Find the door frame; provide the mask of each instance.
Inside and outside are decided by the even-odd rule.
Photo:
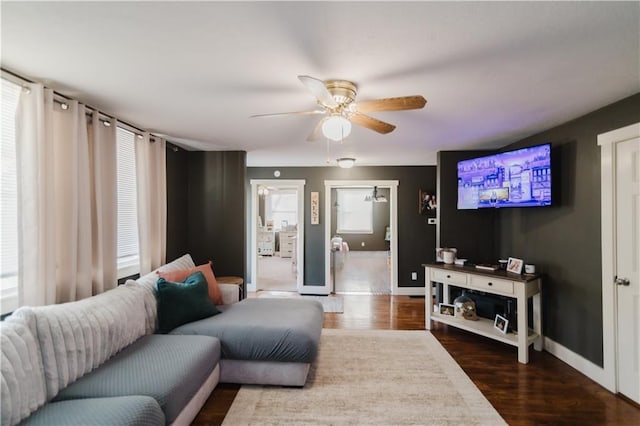
[[[617,165],[615,152],[616,144],[640,137],[640,122],[628,126],[598,135],[597,142],[601,149],[601,233],[602,255],[602,304],[603,326],[603,376],[600,384],[614,393],[618,393],[617,318],[617,287],[614,282],[616,259],[616,207],[615,202]]]
[[[399,182],[398,180],[325,180],[325,203],[324,207],[325,227],[325,285],[317,287],[321,292],[328,294],[332,291],[331,278],[331,254],[330,249],[331,231],[331,190],[335,188],[348,187],[378,187],[390,189],[389,205],[390,209],[390,225],[391,237],[390,241],[391,261],[391,269],[390,273],[391,285],[391,291],[394,296],[399,293],[397,274],[398,269],[397,212],[397,189]]]
[[[251,223],[250,230],[251,228],[250,251],[247,253],[251,267],[251,282],[247,284],[247,292],[255,292],[257,289],[257,274],[258,270],[257,261],[257,240],[258,198],[258,186],[262,185],[266,185],[277,188],[290,188],[295,187],[297,191],[297,198],[298,242],[296,245],[296,266],[297,270],[296,285],[298,293],[302,290],[304,281],[304,219],[305,215],[304,208],[304,199],[305,195],[304,188],[307,181],[303,179],[250,179],[251,193],[251,212],[250,217]]]

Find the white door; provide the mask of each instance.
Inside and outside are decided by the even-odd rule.
[[[617,289],[617,322],[618,386],[619,392],[640,404],[640,211],[640,137],[628,141],[616,143],[616,194],[616,252],[615,269]]]

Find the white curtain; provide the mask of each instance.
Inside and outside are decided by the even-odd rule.
[[[20,96],[16,122],[16,151],[18,166],[19,262],[19,305],[39,305],[72,301],[91,296],[114,284],[102,282],[94,287],[92,253],[93,246],[92,207],[112,203],[107,196],[104,201],[92,203],[92,194],[110,194],[111,189],[103,191],[102,184],[107,185],[109,173],[115,174],[115,164],[106,163],[105,167],[114,169],[108,173],[101,170],[97,179],[94,175],[90,155],[87,117],[85,106],[75,101],[67,101],[68,109],[64,111],[54,99],[53,91],[38,84],[29,84]],[[96,233],[111,234],[107,239],[115,238],[115,225],[112,229],[102,228]],[[107,272],[102,279],[113,280],[114,272]],[[92,132],[93,142],[99,138]],[[110,259],[104,262],[111,265]]]
[[[143,138],[135,143],[138,213],[140,263],[140,274],[143,275],[152,271],[165,263],[166,252],[166,143],[164,139],[156,137],[151,138],[149,133],[144,133]]]
[[[55,182],[51,177],[54,172],[53,115],[53,91],[44,89],[42,85],[27,85],[20,95],[16,115],[16,150],[18,193],[18,241],[19,253],[18,283],[19,305],[42,305],[56,302],[56,257],[55,234]]]
[[[91,211],[92,239],[93,295],[117,287],[117,195],[116,132],[117,123],[115,119],[107,119],[108,127],[95,112],[89,125],[89,147],[91,178],[91,198],[92,206]]]

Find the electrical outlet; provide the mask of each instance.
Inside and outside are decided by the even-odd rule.
[[[411,279],[415,281],[416,279],[417,281],[417,272],[412,272],[411,275]]]
[[[364,247],[365,247],[365,242],[361,242],[361,246]]]

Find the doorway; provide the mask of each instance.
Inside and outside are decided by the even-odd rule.
[[[261,291],[298,292],[302,286],[304,274],[304,243],[304,180],[251,180],[251,224],[251,248],[250,253],[251,281],[248,285],[248,291]]]
[[[601,147],[602,233],[602,251],[603,347],[605,379],[605,385],[609,390],[620,393],[639,404],[640,402],[640,327],[640,264],[640,123],[598,135],[598,143]]]
[[[366,294],[397,294],[397,189],[398,181],[372,181],[325,181],[325,282],[324,291]],[[361,217],[353,211],[361,207],[364,215],[371,215],[370,222],[368,217]]]

